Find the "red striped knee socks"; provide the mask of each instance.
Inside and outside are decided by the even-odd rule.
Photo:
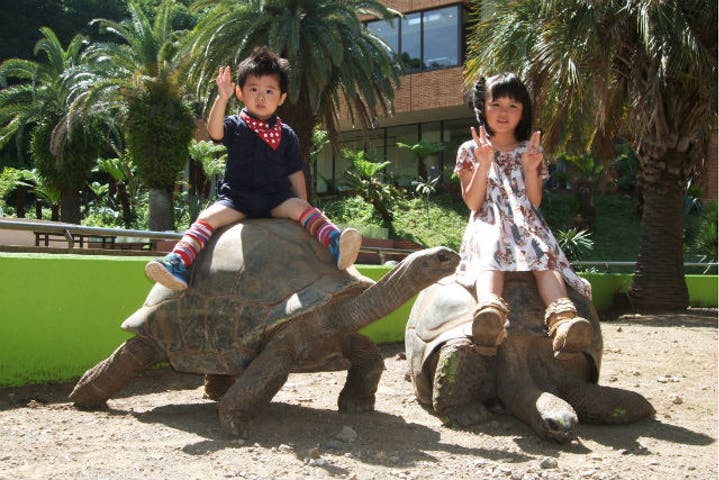
[[[308,207],[300,216],[299,221],[306,231],[317,238],[320,243],[327,247],[329,246],[330,238],[333,232],[339,232],[339,230],[327,217],[322,214],[320,210],[314,207]]]
[[[185,266],[188,267],[192,264],[199,253],[206,244],[213,233],[214,229],[211,225],[201,220],[196,220],[184,234],[174,247],[172,253],[178,254],[181,258]]]

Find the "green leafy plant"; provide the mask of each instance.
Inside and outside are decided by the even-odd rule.
[[[581,155],[576,155],[565,153],[562,157],[567,163],[569,167],[569,177],[578,203],[578,207],[577,211],[578,221],[590,228],[594,225],[596,218],[596,208],[594,199],[594,195],[600,177],[603,172],[604,168],[595,158],[591,153],[585,153]]]
[[[578,230],[575,228],[571,228],[564,230],[558,230],[555,235],[557,241],[567,257],[570,261],[576,261],[580,260],[593,250],[594,246],[594,242],[591,238],[591,233],[586,230]]]
[[[204,202],[215,195],[217,180],[224,174],[227,158],[226,147],[210,141],[200,141],[192,139],[188,148],[190,157],[195,163],[200,165],[204,174],[206,180],[197,185],[191,186],[190,190]]]
[[[399,199],[399,193],[394,186],[384,181],[385,170],[392,162],[374,162],[368,159],[364,151],[355,152],[345,149],[341,154],[352,162],[352,166],[344,172],[342,184],[347,186],[373,206],[375,210],[384,223],[389,224],[392,220],[391,206]]]
[[[50,184],[46,184],[36,168],[31,170],[21,170],[22,178],[17,181],[17,186],[23,187],[36,196],[35,208],[36,210],[36,218],[43,218],[42,211],[43,204],[48,205],[51,211],[50,219],[54,221],[60,220],[60,213],[61,191]]]
[[[332,193],[336,193],[336,183],[334,179],[330,179],[317,173],[317,166],[320,154],[324,147],[331,143],[329,132],[320,128],[315,127],[312,134],[312,146],[309,155],[309,160],[314,174],[313,178],[319,177],[327,184],[327,192]],[[316,187],[311,189],[314,192],[316,192]]]
[[[707,202],[703,209],[702,219],[700,220],[698,230],[694,240],[694,247],[699,255],[704,255],[710,262],[716,262],[718,258],[718,246],[717,205],[717,201]]]
[[[617,155],[614,159],[611,165],[615,175],[613,182],[616,189],[621,192],[632,193],[635,189],[637,176],[641,166],[633,148],[629,144],[623,143],[617,147]]]
[[[415,193],[423,198],[425,206],[425,214],[427,222],[427,226],[430,226],[429,209],[430,196],[436,192],[436,185],[440,177],[436,176],[430,180],[425,182],[423,178],[417,181],[413,181],[412,184],[415,188]]]
[[[121,213],[116,218],[119,222],[117,226],[122,226],[126,228],[137,228],[137,206],[140,202],[141,188],[135,173],[136,167],[126,154],[118,157],[98,159],[94,172],[103,172],[111,178],[108,190],[109,195],[99,195],[94,186],[90,185],[97,198],[105,200],[106,206]]]

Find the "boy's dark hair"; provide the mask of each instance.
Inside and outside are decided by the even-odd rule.
[[[247,57],[238,65],[236,77],[237,84],[241,89],[250,75],[256,76],[275,75],[279,76],[279,81],[281,93],[286,93],[288,89],[290,68],[289,63],[286,59],[280,57],[266,46],[254,48],[251,54]]]
[[[490,137],[494,133],[486,122],[485,109],[485,104],[488,91],[490,98],[495,99],[503,97],[508,97],[514,100],[521,102],[523,106],[522,117],[515,131],[515,136],[518,141],[526,141],[531,137],[532,129],[532,106],[530,97],[527,88],[519,78],[513,73],[502,73],[491,77],[487,80],[483,77],[478,78],[473,87],[473,105],[478,123],[483,126]]]

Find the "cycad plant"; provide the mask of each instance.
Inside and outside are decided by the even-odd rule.
[[[368,159],[364,151],[354,152],[344,148],[341,154],[352,162],[352,166],[344,172],[342,184],[348,187],[367,202],[371,204],[381,219],[384,225],[389,226],[393,217],[391,210],[393,205],[399,198],[399,194],[392,184],[383,180],[383,175],[391,161],[375,162]]]
[[[75,36],[64,50],[52,29],[45,27],[40,29],[43,37],[35,44],[35,54],[41,58],[37,61],[22,59],[8,59],[0,65],[0,85],[4,86],[0,94],[0,146],[15,138],[18,157],[23,159],[26,142],[26,135],[30,134],[31,157],[39,174],[39,180],[61,195],[60,219],[65,222],[80,223],[80,191],[86,184],[97,155],[105,147],[100,125],[93,118],[78,124],[72,134],[67,127],[70,122],[70,106],[68,99],[77,79],[75,72],[83,68],[84,59],[82,52],[86,39],[80,35]],[[9,86],[7,82],[9,78],[19,82]]]
[[[182,32],[173,29],[174,0],[163,0],[153,21],[146,16],[137,0],[128,0],[129,18],[121,22],[96,18],[92,23],[99,26],[101,31],[115,36],[120,42],[104,42],[93,44],[86,54],[93,64],[93,71],[83,72],[87,81],[73,91],[73,114],[81,116],[96,115],[100,112],[115,118],[117,127],[123,130],[129,156],[137,167],[138,176],[149,191],[149,227],[153,230],[174,230],[173,205],[173,192],[176,182],[189,158],[188,146],[195,130],[194,115],[184,98],[184,90],[180,78],[180,58],[175,54]]]

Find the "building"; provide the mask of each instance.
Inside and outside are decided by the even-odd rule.
[[[346,120],[339,123],[341,147],[355,151],[364,150],[372,160],[392,162],[390,168],[400,185],[407,185],[418,177],[417,161],[411,153],[395,146],[399,142],[411,145],[423,140],[429,142],[443,142],[447,147],[445,151],[428,157],[425,162],[430,177],[451,171],[458,146],[470,137],[470,127],[474,122],[474,114],[468,106],[463,89],[463,68],[466,46],[465,41],[469,2],[433,0],[386,0],[384,5],[402,12],[404,17],[389,24],[385,21],[369,21],[366,26],[383,39],[402,57],[409,69],[401,78],[401,87],[395,92],[394,109],[392,117],[378,119],[378,127],[370,131],[363,131]],[[316,185],[319,194],[331,191],[331,181],[339,179],[351,163],[339,153],[334,153],[327,147],[321,154],[317,164]]]

